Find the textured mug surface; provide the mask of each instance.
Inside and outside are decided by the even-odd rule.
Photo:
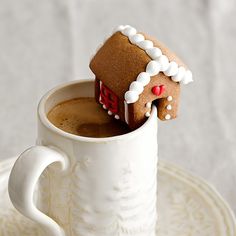
[[[67,133],[53,126],[47,119],[46,114],[53,106],[63,101],[78,97],[94,97],[94,81],[84,81],[74,81],[58,87],[48,92],[40,102],[38,110],[38,133],[37,142],[38,148],[36,154],[30,150],[17,161],[10,176],[9,189],[11,199],[18,210],[43,226],[47,225],[52,228],[58,224],[64,235],[77,236],[91,235],[96,236],[127,235],[144,236],[155,235],[157,216],[156,210],[157,172],[157,110],[153,107],[151,116],[143,126],[136,130],[127,134],[106,138],[88,138]],[[55,155],[55,161],[60,156],[66,160],[67,169],[61,172],[61,166],[55,163],[47,167],[39,178],[37,200],[36,206],[54,221],[43,222],[35,216],[31,217],[30,212],[26,214],[24,208],[18,199],[16,203],[14,188],[21,185],[16,181],[20,170],[17,166],[25,156],[30,156],[27,161],[29,170],[31,165],[36,167],[34,155],[38,155],[39,162],[45,163],[46,156]],[[44,159],[41,153],[45,151]],[[46,167],[48,163],[42,165]]]

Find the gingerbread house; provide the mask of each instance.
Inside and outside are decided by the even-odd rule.
[[[106,109],[109,115],[113,115],[117,119],[125,121],[133,130],[143,124],[150,115],[152,103],[156,105],[158,110],[158,117],[162,120],[168,120],[176,118],[178,109],[180,90],[180,84],[187,84],[192,81],[192,74],[177,56],[162,44],[155,39],[143,33],[138,33],[136,29],[130,26],[119,26],[113,35],[108,39],[104,43],[90,62],[90,67],[95,75],[95,94],[97,102],[101,103],[104,109]]]

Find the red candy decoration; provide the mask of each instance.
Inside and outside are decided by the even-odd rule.
[[[154,86],[152,89],[152,93],[157,96],[159,96],[164,93],[165,89],[165,86],[163,85],[159,85],[161,86]]]

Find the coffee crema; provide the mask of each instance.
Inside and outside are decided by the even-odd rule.
[[[52,108],[47,115],[50,122],[58,128],[66,132],[80,136],[101,138],[102,137],[108,137],[120,135],[130,132],[130,130],[126,123],[119,120],[114,119],[114,117],[109,116],[105,110],[95,101],[95,98],[89,97],[79,97],[81,98],[72,99],[61,103]]]

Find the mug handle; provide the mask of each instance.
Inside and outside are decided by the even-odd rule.
[[[52,219],[37,209],[33,201],[33,196],[36,184],[40,176],[45,169],[51,164],[56,162],[60,163],[62,167],[62,171],[64,171],[68,168],[69,164],[67,156],[63,153],[57,149],[53,147],[37,146],[33,146],[22,153],[16,161],[11,171],[8,184],[8,190],[10,198],[15,208],[21,213],[25,216],[38,223],[45,231],[47,235],[54,236],[65,236],[64,230]]]

